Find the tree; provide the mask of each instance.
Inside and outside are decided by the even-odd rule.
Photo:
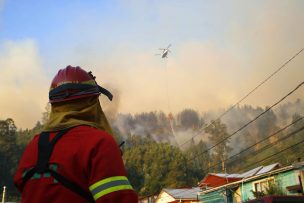
[[[213,152],[213,158],[212,156],[213,162],[217,163],[222,162],[222,171],[224,171],[225,167],[224,160],[227,159],[228,155],[228,154],[231,150],[232,149],[228,146],[229,142],[229,139],[226,139],[229,134],[227,132],[227,128],[225,124],[221,123],[221,121],[219,119],[214,121],[212,119],[211,123],[213,123],[206,128],[205,127],[205,132],[211,135],[209,138],[211,143],[211,144],[215,146]],[[219,167],[215,168],[218,169],[219,169]]]
[[[194,179],[190,182],[193,182],[193,186],[194,185],[204,177],[208,172],[208,166],[210,161],[210,157],[207,148],[206,144],[201,140],[198,144],[195,145],[194,143],[186,150],[187,162],[188,173],[191,173],[190,177],[194,177]]]
[[[188,181],[194,179],[189,172],[186,155],[178,148],[166,143],[158,143],[150,138],[141,136],[130,136],[127,140],[123,158],[130,182],[139,193],[141,195],[148,195],[157,193],[164,187],[188,187],[193,186],[193,181]]]
[[[13,119],[9,118],[5,120],[0,120],[0,136],[14,136],[16,132],[16,127],[14,123]]]
[[[151,134],[151,132],[153,132],[157,130],[158,126],[158,124],[156,112],[148,112],[150,113],[146,113],[136,114],[134,119],[136,123],[137,123],[144,127],[147,134]]]
[[[7,186],[8,190],[16,192],[15,188],[13,184],[12,177],[14,175],[17,165],[21,152],[21,151],[20,147],[16,144],[16,139],[17,135],[16,130],[17,128],[14,123],[13,119],[8,119],[4,120],[0,120],[0,174],[0,185],[4,186],[3,185]]]
[[[271,110],[269,110],[261,117],[256,121],[256,123],[258,131],[256,135],[256,141],[260,140],[274,132],[278,130],[279,128],[276,123],[277,121],[277,117],[275,113]],[[277,140],[274,138],[273,138],[269,140],[269,142],[273,142]],[[265,110],[269,108],[270,107],[266,107]]]
[[[180,122],[181,127],[185,129],[191,129],[189,128],[195,129],[199,128],[202,124],[198,113],[195,111],[191,109],[186,109],[184,110],[177,115],[178,119]]]
[[[301,156],[304,152],[303,144],[294,145],[303,141],[304,135],[304,130],[301,130],[300,129],[304,127],[304,119],[301,119],[301,117],[299,114],[295,113],[292,117],[292,122],[296,122],[295,124],[290,127],[287,131],[285,135],[288,133],[288,134],[292,133],[287,139],[280,143],[281,144],[277,146],[277,151],[281,150],[288,147],[295,145],[295,146],[288,150],[284,152],[283,153],[280,157],[281,162],[288,165],[292,163],[297,161],[299,159],[304,158]],[[298,133],[297,131],[299,130],[300,130]]]

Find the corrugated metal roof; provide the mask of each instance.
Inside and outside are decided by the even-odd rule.
[[[237,177],[241,178],[245,178],[253,176],[264,167],[262,166],[258,166],[260,167],[257,167],[241,174]]]
[[[238,176],[240,178],[246,178],[257,175],[261,175],[261,174],[269,172],[275,169],[276,169],[277,166],[279,166],[279,163],[275,163],[267,166],[260,166],[243,173]]]
[[[225,178],[228,174],[218,173],[210,173],[211,175],[215,175],[216,176]]]
[[[196,199],[197,197],[197,195],[200,190],[199,186],[194,188],[190,188],[176,189],[162,189],[176,199]]]
[[[241,174],[228,174],[227,178],[239,178],[239,175]]]
[[[239,178],[239,175],[241,174],[231,174],[217,173],[209,173],[211,174],[219,177],[226,178]]]
[[[260,175],[261,174],[266,173],[274,169],[278,166],[279,166],[279,163],[274,163],[276,164],[272,164],[264,167],[260,170],[258,172],[256,175]]]

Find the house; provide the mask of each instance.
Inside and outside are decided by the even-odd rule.
[[[262,173],[258,174],[243,181],[241,188],[242,192],[242,201],[246,201],[250,199],[254,199],[254,192],[264,192],[265,194],[267,188],[272,184],[277,186],[284,194],[289,195],[299,195],[303,194],[304,170],[304,162],[296,163],[292,165],[269,171],[270,172]]]
[[[162,190],[158,196],[155,201],[155,203],[198,203],[197,195],[200,190],[199,186],[194,188],[190,188],[174,189],[168,189],[170,188],[162,189]]]
[[[259,171],[261,172],[265,172],[273,169],[279,167],[278,163],[264,167],[260,166],[245,172],[241,174],[217,174],[209,173],[199,184],[202,191],[201,195],[198,197],[204,202],[222,202],[226,201],[231,202],[237,202],[237,203],[241,202],[241,193],[239,185],[237,181],[256,175]],[[235,184],[229,184],[235,182]],[[228,188],[224,187],[227,186]]]
[[[304,170],[304,162],[285,167],[280,167],[280,164],[277,163],[266,166],[260,166],[241,174],[233,174],[233,178],[241,178],[238,180],[229,182],[228,178],[227,183],[219,184],[212,184],[211,185],[209,181],[209,187],[202,187],[202,191],[199,193],[198,198],[200,202],[209,203],[238,203],[245,202],[251,199],[255,199],[254,194],[256,195],[265,193],[267,188],[271,185],[276,185],[284,194],[289,195],[298,195],[303,194]],[[202,182],[208,183],[205,177]],[[229,173],[224,176],[229,178]]]

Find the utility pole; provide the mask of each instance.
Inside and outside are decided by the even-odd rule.
[[[2,203],[5,203],[5,196],[6,190],[6,186],[3,186],[3,192],[2,199]]]
[[[225,161],[223,157],[222,162],[222,170],[225,174],[226,172]]]

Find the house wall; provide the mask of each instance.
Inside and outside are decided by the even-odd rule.
[[[156,199],[155,203],[162,203],[173,202],[175,199],[171,196],[168,194],[164,192],[161,192],[157,199]]]
[[[275,178],[280,186],[286,193],[288,195],[293,195],[296,193],[290,193],[286,188],[287,186],[291,186],[294,185],[299,184],[298,173],[295,171],[289,171],[289,173],[287,174],[278,174]]]
[[[233,203],[242,203],[241,196],[241,189],[239,186],[237,189],[233,194]]]
[[[298,175],[299,174],[295,172],[297,171],[290,170],[292,171],[288,171],[277,174],[259,179],[257,179],[244,183],[240,185],[241,187],[242,197],[242,201],[246,201],[250,199],[254,199],[254,194],[253,196],[252,189],[254,192],[254,182],[255,182],[269,178],[274,177],[275,183],[276,183],[282,188],[284,192],[288,195],[293,194],[286,190],[286,187],[289,186],[297,184],[299,184]]]
[[[198,195],[199,202],[202,203],[226,203],[225,200],[225,196],[223,194],[223,190],[217,190],[219,191],[214,191],[209,193],[203,194]]]

